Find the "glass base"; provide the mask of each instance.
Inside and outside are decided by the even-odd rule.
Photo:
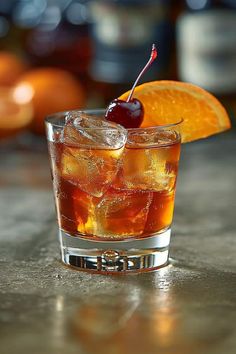
[[[169,249],[171,230],[170,228],[162,232],[146,238],[138,239],[133,239],[114,241],[98,241],[86,239],[78,236],[71,236],[62,230],[59,231],[59,236],[60,240],[62,260],[65,264],[81,270],[91,271],[101,273],[125,273],[155,270],[168,264]]]

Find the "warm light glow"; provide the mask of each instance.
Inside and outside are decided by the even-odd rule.
[[[173,333],[176,327],[177,319],[176,321],[175,315],[171,313],[169,314],[159,313],[155,313],[155,317],[157,317],[154,319],[155,327],[155,331],[164,343],[169,341],[169,337],[173,336]]]
[[[32,100],[34,93],[32,86],[27,83],[24,83],[23,81],[23,83],[19,85],[15,88],[13,92],[13,96],[16,102],[20,104],[24,104],[29,102]]]
[[[61,295],[60,295],[56,298],[56,302],[55,307],[57,312],[62,312],[64,308],[64,297]]]

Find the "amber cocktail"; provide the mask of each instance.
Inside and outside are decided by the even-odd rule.
[[[143,128],[126,129],[117,124],[104,120],[104,113],[101,109],[94,111],[75,111],[59,113],[50,117],[46,121],[56,206],[59,229],[62,259],[64,263],[77,268],[109,273],[139,271],[155,269],[167,264],[168,260],[171,226],[173,216],[176,182],[180,152],[180,142],[179,123],[162,126]]]

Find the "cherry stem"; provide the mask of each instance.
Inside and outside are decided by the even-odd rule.
[[[157,57],[157,50],[155,44],[152,44],[152,49],[151,53],[150,58],[144,67],[139,74],[133,86],[127,99],[127,103],[128,102],[130,101],[132,97],[136,86],[141,77],[144,73],[149,67],[152,63]]]

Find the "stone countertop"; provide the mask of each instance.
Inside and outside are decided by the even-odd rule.
[[[236,206],[236,132],[233,131],[183,146],[181,164],[178,182],[174,222],[172,230],[171,255],[171,265],[154,272],[133,275],[113,276],[94,275],[69,269],[61,264],[59,258],[59,250],[48,159],[45,146],[39,144],[35,150],[29,146],[7,147],[1,146],[0,204],[0,332],[1,354],[61,354],[102,354],[106,353],[117,354],[158,354],[233,354],[236,350]]]

